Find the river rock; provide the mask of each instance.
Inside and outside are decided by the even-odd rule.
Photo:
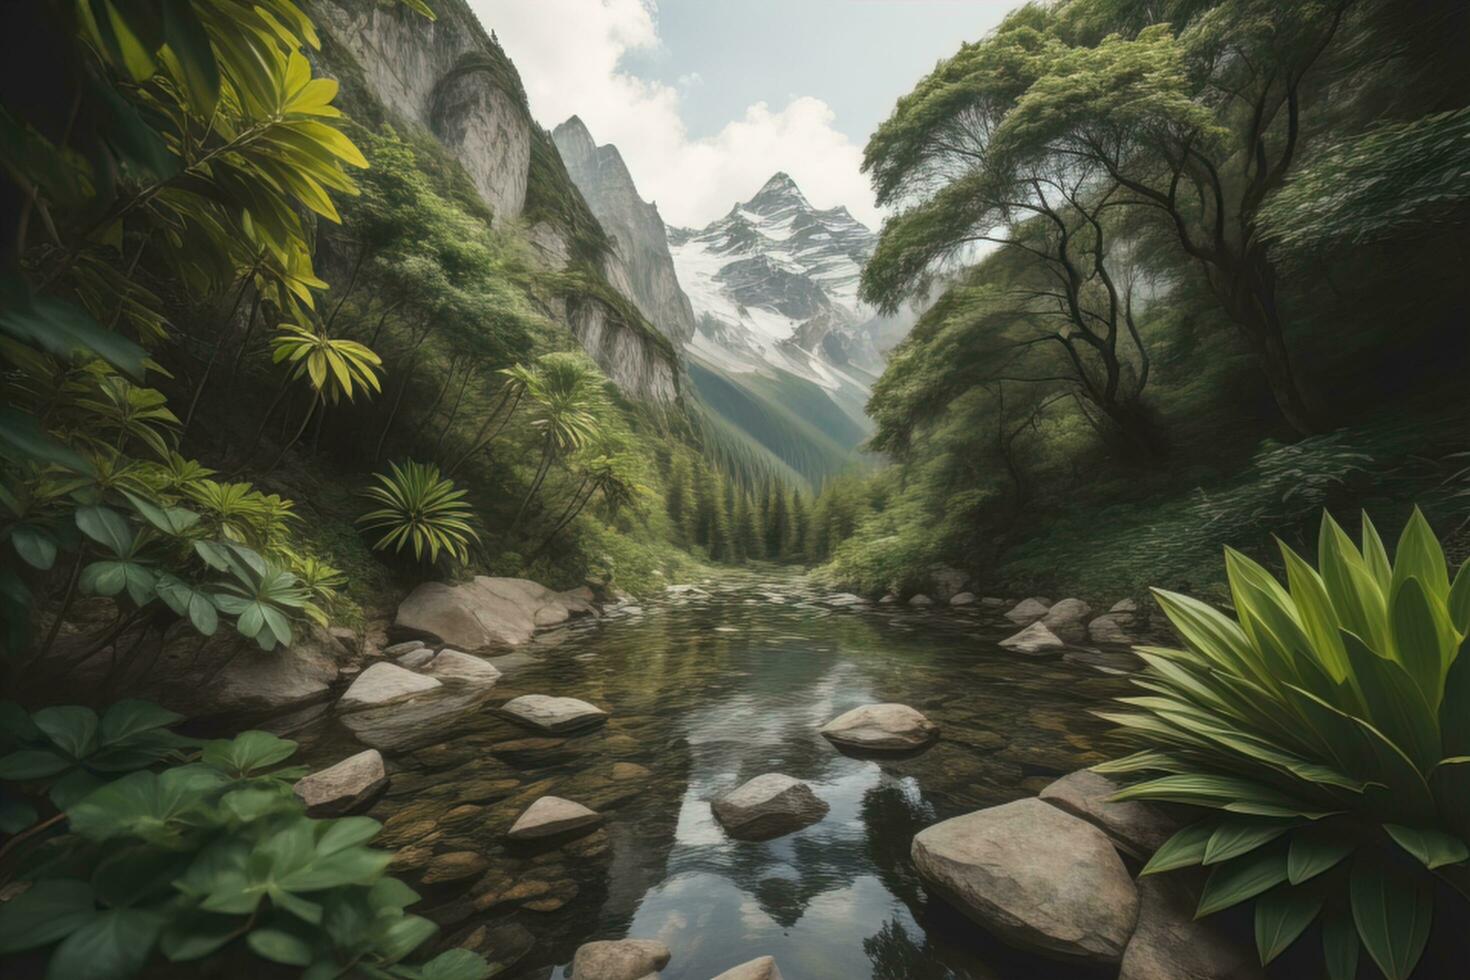
[[[1210,919],[1194,920],[1195,901],[1173,876],[1149,875],[1139,879],[1137,885],[1140,903],[1137,925],[1123,955],[1118,980],[1264,980],[1265,972],[1257,963],[1254,951],[1228,939]]]
[[[573,698],[531,694],[518,697],[502,705],[501,711],[516,720],[540,730],[556,734],[594,726],[605,721],[609,713],[587,702]]]
[[[1028,625],[1037,621],[1046,615],[1051,605],[1050,601],[1037,597],[1032,597],[1022,601],[1005,614],[1006,618],[1022,626]]]
[[[327,768],[303,777],[294,784],[293,792],[305,804],[308,814],[315,817],[340,816],[365,806],[389,784],[382,755],[376,749],[369,749],[351,756]]]
[[[1090,605],[1082,600],[1074,598],[1066,598],[1055,603],[1040,620],[1050,631],[1068,642],[1081,642],[1087,638],[1087,621],[1092,611]]]
[[[1124,627],[1117,615],[1110,613],[1094,618],[1088,625],[1087,630],[1088,636],[1092,642],[1105,645],[1132,645],[1135,641],[1134,637]]]
[[[826,596],[821,601],[827,605],[840,608],[868,604],[868,600],[858,595],[848,592],[842,592]]]
[[[765,840],[791,833],[823,818],[829,810],[828,804],[818,798],[808,785],[788,775],[777,773],[766,773],[750,780],[711,802],[713,813],[732,838],[747,840]]]
[[[987,596],[980,599],[981,606],[988,609],[996,609],[1003,608],[1009,604],[1005,599],[991,596]]]
[[[420,880],[424,885],[437,884],[462,880],[479,875],[488,865],[487,859],[478,853],[471,851],[456,851],[436,855],[428,863]]]
[[[905,751],[919,748],[931,742],[938,735],[938,726],[910,706],[894,703],[867,705],[852,709],[829,722],[818,731],[833,743],[846,747],[875,751]]]
[[[422,668],[425,673],[443,681],[451,681],[474,686],[492,686],[501,678],[501,671],[484,659],[455,650],[446,648],[433,656]]]
[[[1119,848],[1137,858],[1146,860],[1179,829],[1179,822],[1157,807],[1147,803],[1135,801],[1111,802],[1108,798],[1121,788],[1102,774],[1084,769],[1072,773],[1053,782],[1041,791],[1039,798],[1104,830]]]
[[[399,605],[394,625],[395,632],[434,638],[457,649],[475,651],[487,648],[522,645],[530,640],[537,630],[562,623],[571,617],[591,613],[591,604],[574,595],[559,593],[527,579],[478,576],[469,582],[452,584],[433,581],[420,585]]]
[[[928,607],[933,605],[934,601],[930,596],[923,594],[917,594],[908,599],[908,605],[912,607]]]
[[[960,592],[951,597],[949,601],[951,606],[966,606],[976,604],[977,598],[974,593],[968,592]]]
[[[655,940],[637,939],[614,940],[585,943],[576,950],[572,967],[571,980],[647,980],[654,977],[670,962],[671,954],[667,946]]]
[[[389,659],[397,659],[418,650],[426,650],[426,644],[421,640],[416,639],[390,645],[382,649],[381,655]]]
[[[883,595],[879,600],[879,605],[888,605],[898,603],[899,597],[894,593],[890,592]]]
[[[912,842],[912,859],[922,880],[971,919],[1011,945],[1073,963],[1118,964],[1137,919],[1139,898],[1132,880],[1108,837],[1095,827],[1033,797],[953,818],[922,830]]]
[[[579,803],[553,796],[544,796],[538,799],[519,816],[508,832],[508,836],[514,840],[527,840],[548,837],[595,825],[601,821],[601,815]]]
[[[998,642],[1001,647],[1031,656],[1044,656],[1053,654],[1060,648],[1064,647],[1065,643],[1048,629],[1044,623],[1037,621],[1011,636]]]
[[[379,662],[371,665],[357,677],[338,701],[337,706],[339,711],[346,712],[389,705],[408,700],[441,687],[441,682],[435,678],[423,676],[391,663]]]
[[[764,956],[739,965],[718,975],[712,980],[784,980],[773,956]]]
[[[1119,614],[1136,615],[1139,610],[1139,605],[1136,600],[1129,598],[1125,598],[1110,606],[1109,613]]]

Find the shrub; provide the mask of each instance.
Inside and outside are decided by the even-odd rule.
[[[383,532],[374,544],[375,551],[393,548],[398,553],[411,544],[415,560],[436,562],[442,551],[462,563],[468,562],[468,543],[479,538],[470,523],[472,512],[463,499],[465,491],[456,489],[454,481],[441,476],[437,465],[407,461],[401,466],[390,462],[390,474],[374,474],[379,484],[366,489],[365,494],[383,506],[361,515],[357,522],[368,529]]]
[[[1464,637],[1470,622],[1470,562],[1450,581],[1441,545],[1417,509],[1403,532],[1392,563],[1371,521],[1363,515],[1361,550],[1328,514],[1322,519],[1317,570],[1282,543],[1286,586],[1249,558],[1227,549],[1226,566],[1236,619],[1184,595],[1154,592],[1184,643],[1184,649],[1139,648],[1147,667],[1135,682],[1145,694],[1120,700],[1132,710],[1104,714],[1139,751],[1096,768],[1101,772],[1149,777],[1121,791],[1114,798],[1187,804],[1215,811],[1165,842],[1144,869],[1145,875],[1201,864],[1210,870],[1197,911],[1200,917],[1254,898],[1256,942],[1263,965],[1276,957],[1320,917],[1327,974],[1335,980],[1354,977],[1361,944],[1389,980],[1410,976],[1425,947],[1437,897],[1467,890],[1470,831],[1470,659]]]

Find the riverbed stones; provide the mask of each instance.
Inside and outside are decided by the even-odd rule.
[[[1006,618],[1019,625],[1026,626],[1039,620],[1046,615],[1051,605],[1049,601],[1039,597],[1032,597],[1023,600],[1005,614]]]
[[[456,650],[446,648],[433,656],[422,667],[423,672],[442,681],[451,681],[466,685],[486,687],[494,685],[501,678],[501,671],[484,659]]]
[[[1094,826],[1040,800],[1029,798],[963,815],[926,828],[913,838],[912,853],[915,867],[925,884],[956,906],[966,916],[1011,945],[1065,961],[1101,965],[1118,964],[1137,920],[1139,898],[1132,880],[1108,837]]]
[[[548,733],[557,734],[593,727],[604,722],[609,716],[608,712],[580,699],[533,694],[521,696],[511,700],[501,707],[501,711],[515,720]]]
[[[1052,605],[1040,621],[1053,633],[1068,642],[1081,642],[1087,638],[1087,621],[1092,611],[1090,605],[1081,599],[1073,598],[1065,598]]]
[[[907,604],[912,607],[929,607],[934,605],[934,601],[930,596],[921,593],[910,597]]]
[[[1053,656],[1066,644],[1043,623],[1038,620],[1017,633],[1000,641],[999,645],[1003,648],[1030,656]]]
[[[394,664],[379,661],[371,665],[357,677],[338,701],[338,710],[347,712],[384,706],[405,701],[439,688],[442,684],[438,679],[421,675]]]
[[[417,587],[398,607],[393,631],[422,638],[430,637],[457,649],[468,651],[526,644],[539,629],[559,625],[573,616],[592,613],[592,605],[576,595],[556,592],[528,579],[479,576],[466,583],[428,582]]]
[[[655,977],[671,961],[671,953],[666,945],[655,940],[639,939],[622,939],[611,941],[597,941],[584,944],[577,949],[573,960],[571,980],[644,980]]]
[[[754,778],[711,802],[714,815],[731,837],[743,840],[767,840],[793,832],[822,819],[829,810],[829,805],[818,798],[806,783],[782,773],[766,773]]]
[[[613,764],[610,777],[614,782],[620,782],[643,779],[653,775],[652,771],[641,765],[632,762],[620,761]]]
[[[519,816],[507,833],[512,840],[531,840],[554,836],[595,825],[601,821],[601,815],[579,803],[550,795],[537,799]]]
[[[861,706],[844,713],[826,724],[818,731],[836,745],[859,750],[899,752],[914,750],[928,745],[938,734],[938,726],[917,710],[907,705],[895,703],[882,703]]]
[[[303,777],[294,784],[293,792],[305,804],[308,814],[315,817],[342,816],[366,805],[389,785],[382,755],[376,749],[369,749],[351,756],[327,768]]]
[[[1088,636],[1092,642],[1104,645],[1132,645],[1135,641],[1133,635],[1126,629],[1116,614],[1108,613],[1093,619],[1088,625],[1087,630]]]
[[[420,879],[421,883],[426,885],[460,881],[473,877],[483,872],[488,865],[487,859],[478,853],[471,851],[456,851],[436,855],[428,863]]]
[[[1137,925],[1123,955],[1118,980],[1264,980],[1265,974],[1258,964],[1252,949],[1232,941],[1218,929],[1212,920],[1195,920],[1194,913],[1196,902],[1179,883],[1169,876],[1151,875],[1140,878],[1137,885],[1140,901]]]
[[[784,980],[773,956],[764,956],[739,965],[718,975],[712,980]]]
[[[1147,859],[1180,828],[1178,821],[1154,805],[1136,801],[1113,802],[1108,799],[1121,788],[1105,776],[1084,768],[1054,781],[1041,791],[1040,799],[1090,823],[1104,831],[1120,849],[1139,859]]]
[[[960,592],[951,597],[949,601],[951,606],[959,607],[972,605],[976,603],[977,599],[976,595],[971,592]]]
[[[390,645],[382,649],[381,656],[390,659],[397,659],[418,650],[426,650],[426,645],[422,640],[414,639]]]

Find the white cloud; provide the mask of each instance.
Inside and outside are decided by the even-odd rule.
[[[747,199],[778,169],[789,173],[818,208],[844,204],[860,219],[876,227],[880,219],[867,179],[860,173],[861,149],[833,126],[834,114],[825,101],[809,96],[794,96],[780,109],[758,101],[711,138],[691,138],[680,114],[680,88],[638,78],[619,69],[625,52],[658,50],[657,8],[651,0],[469,0],[487,29],[492,29],[519,70],[538,121],[550,127],[575,114],[581,117],[598,142],[617,144],[643,196],[657,202],[666,222],[699,227],[725,214],[734,202]]]

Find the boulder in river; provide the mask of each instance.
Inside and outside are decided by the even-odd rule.
[[[879,605],[888,605],[897,603],[899,600],[899,596],[892,592],[887,592],[879,600]]]
[[[602,821],[601,815],[579,803],[553,796],[543,796],[538,799],[519,816],[508,832],[508,836],[514,840],[527,840],[549,837],[592,826]]]
[[[1124,626],[1117,615],[1109,613],[1095,618],[1088,624],[1087,631],[1089,639],[1095,643],[1105,645],[1130,645],[1135,642],[1135,638]]]
[[[308,814],[315,817],[328,817],[345,815],[365,806],[389,784],[382,755],[375,749],[369,749],[351,756],[325,769],[310,774],[297,781],[293,787],[294,794],[305,804]]]
[[[951,597],[949,601],[951,606],[967,606],[975,604],[978,598],[971,592],[960,592]]]
[[[530,580],[477,576],[471,582],[457,583],[428,582],[418,586],[398,607],[394,627],[396,633],[432,638],[455,648],[471,651],[494,647],[517,646],[528,642],[538,629],[560,624],[573,616],[592,613],[592,605],[576,595],[556,592]]]
[[[1137,801],[1112,802],[1108,799],[1121,788],[1104,775],[1084,769],[1074,772],[1051,783],[1040,792],[1040,799],[1090,823],[1104,831],[1120,849],[1140,859],[1147,859],[1180,828],[1179,822],[1155,805]]]
[[[873,751],[908,751],[928,745],[938,735],[938,726],[912,707],[896,703],[881,703],[862,706],[844,713],[822,727],[819,732],[834,744],[849,748]]]
[[[1137,925],[1123,955],[1118,980],[1265,980],[1266,973],[1258,964],[1254,949],[1230,940],[1211,919],[1195,920],[1196,901],[1174,876],[1151,875],[1140,878],[1137,885],[1140,901]]]
[[[643,980],[655,976],[670,962],[671,954],[667,946],[655,940],[639,939],[622,939],[611,941],[598,941],[584,944],[577,949],[572,963],[571,980]]]
[[[1040,620],[1049,630],[1067,642],[1075,643],[1084,641],[1087,636],[1087,621],[1092,611],[1090,605],[1081,599],[1067,598],[1056,602]]]
[[[908,600],[908,605],[912,607],[928,607],[934,605],[934,600],[929,596],[921,593],[913,596]]]
[[[731,837],[746,840],[765,840],[793,832],[822,819],[829,810],[828,804],[818,798],[806,783],[781,773],[766,773],[750,780],[711,802],[713,813]]]
[[[739,965],[718,975],[712,980],[784,980],[773,956],[764,956]]]
[[[912,841],[912,857],[921,880],[971,919],[1011,945],[1068,962],[1107,965],[1119,963],[1137,919],[1139,901],[1135,885],[1109,839],[1096,827],[1032,797],[956,817],[922,830]]]
[[[422,640],[414,639],[390,645],[382,649],[381,655],[389,659],[397,659],[418,650],[426,650],[426,645]]]
[[[841,608],[868,604],[868,600],[858,595],[848,592],[838,592],[826,596],[821,600],[825,605]]]
[[[338,701],[338,710],[346,712],[389,705],[408,700],[442,687],[440,680],[421,675],[397,665],[385,662],[379,662],[371,665],[357,677]]]
[[[1034,597],[1023,600],[1005,614],[1006,618],[1022,626],[1028,625],[1039,620],[1046,615],[1051,605],[1050,601],[1039,597]]]
[[[486,687],[492,686],[501,678],[501,671],[483,658],[446,648],[433,656],[422,667],[423,672],[440,680],[467,685]]]
[[[1038,621],[1011,636],[998,642],[1001,647],[1031,656],[1049,656],[1055,654],[1066,645],[1062,640],[1049,630],[1046,625]]]
[[[515,720],[544,731],[556,734],[592,727],[605,721],[610,713],[587,702],[573,698],[531,694],[515,698],[503,705],[500,710]]]

